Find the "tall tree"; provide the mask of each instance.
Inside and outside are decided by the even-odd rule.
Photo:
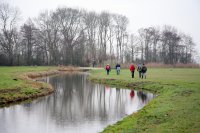
[[[25,56],[26,64],[29,65],[33,65],[33,48],[36,42],[36,30],[37,30],[31,19],[29,19],[21,28],[21,32],[23,37],[22,44],[24,45],[25,49],[24,48],[25,52]]]
[[[130,43],[128,49],[129,49],[129,53],[131,56],[131,60],[129,61],[134,62],[135,59],[139,53],[139,46],[140,42],[138,38],[138,37],[133,34],[131,34],[130,37]]]
[[[192,63],[192,54],[196,52],[195,51],[194,49],[195,43],[193,41],[192,37],[189,37],[191,36],[185,34],[181,34],[181,43],[180,47],[181,45],[182,47],[183,48],[181,53],[180,54],[180,58],[181,58],[180,62],[183,63],[187,64],[188,63]]]
[[[108,36],[110,21],[110,14],[107,12],[102,12],[99,16],[99,21],[98,26],[99,26],[98,30],[99,42],[99,62],[102,63],[107,59],[107,54],[106,54],[108,42]]]
[[[139,29],[139,34],[142,41],[141,43],[143,43],[142,46],[142,57],[144,52],[144,54],[145,62],[147,63],[151,61],[151,57],[152,53],[151,55],[152,51],[151,49],[152,43],[152,39],[154,32],[154,28],[150,27],[148,28],[146,28],[142,29],[144,28]]]
[[[87,39],[86,42],[86,50],[87,50],[85,54],[86,58],[86,61],[89,62],[92,60],[97,60],[97,35],[98,19],[98,15],[94,12],[85,12],[85,14],[83,18],[85,19],[83,20],[86,28],[86,31],[85,31]]]
[[[117,44],[116,48],[118,49],[116,49],[117,53],[117,60],[123,63],[123,49],[126,42],[124,41],[127,41],[128,34],[127,33],[127,26],[129,22],[127,17],[126,16],[115,14],[117,15],[112,16],[114,17],[115,25],[116,40]]]
[[[153,27],[152,28],[152,39],[153,49],[152,58],[151,62],[157,62],[158,60],[157,61],[158,57],[157,53],[158,49],[158,44],[160,40],[160,32],[159,28]]]
[[[61,49],[60,46],[59,39],[60,41],[59,34],[59,23],[57,21],[57,16],[52,12],[44,11],[46,12],[40,13],[40,14],[36,21],[39,29],[39,33],[41,34],[42,43],[45,47],[46,50],[45,55],[47,56],[46,58],[48,59],[47,64],[53,65],[61,63],[60,60],[60,54],[59,49]]]
[[[78,43],[78,41],[81,36],[81,35],[85,28],[82,23],[83,21],[82,17],[82,13],[81,11],[77,9],[67,8],[58,8],[55,13],[56,17],[57,15],[57,20],[59,23],[60,31],[62,36],[63,48],[62,47],[63,53],[63,58],[65,62],[65,64],[73,64],[73,52],[74,48]]]
[[[19,12],[18,10],[14,8],[9,6],[9,5],[4,3],[0,3],[0,29],[3,29],[0,31],[1,41],[0,39],[0,44],[3,50],[3,51],[8,58],[9,62],[9,65],[13,65],[14,53],[15,42],[14,39],[14,35],[17,31],[17,26],[16,26],[18,18],[19,18]]]
[[[179,43],[181,38],[180,37],[177,33],[177,30],[173,27],[169,26],[165,26],[165,27],[162,34],[162,40],[165,47],[163,47],[163,49],[165,48],[165,53],[164,62],[166,63],[173,64],[177,63],[177,52]]]

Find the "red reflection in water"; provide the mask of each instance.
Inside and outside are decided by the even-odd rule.
[[[135,95],[134,90],[131,90],[130,95],[131,99],[134,98]]]

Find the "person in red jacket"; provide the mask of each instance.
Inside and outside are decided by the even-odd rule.
[[[105,68],[107,72],[107,75],[109,75],[109,73],[111,70],[111,68],[109,64],[107,64]]]
[[[135,67],[133,63],[130,65],[130,69],[132,76],[133,79],[134,77],[134,75]]]

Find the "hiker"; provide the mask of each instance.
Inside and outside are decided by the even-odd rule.
[[[135,67],[133,63],[131,63],[130,67],[131,75],[132,73],[132,78],[134,78],[134,75]]]
[[[142,66],[141,64],[138,64],[137,70],[139,73],[139,78],[141,78],[141,74]]]
[[[94,68],[96,64],[96,62],[93,58],[92,65]]]
[[[106,68],[107,74],[108,76],[109,74],[109,73],[111,70],[111,68],[109,64],[107,64],[105,70]]]
[[[143,64],[141,72],[142,79],[145,78],[146,79],[147,66],[146,68],[145,64]]]
[[[118,76],[120,73],[120,64],[118,62],[116,65],[116,70]]]

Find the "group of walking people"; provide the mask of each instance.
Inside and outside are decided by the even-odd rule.
[[[139,78],[143,78],[141,79],[145,78],[146,79],[147,68],[145,64],[138,64],[137,69],[137,70],[139,74]],[[136,68],[133,63],[131,63],[130,68],[132,78],[134,78],[134,75]],[[117,73],[118,76],[120,74],[120,70],[121,68],[119,63],[117,63],[115,68]],[[111,68],[109,64],[107,64],[105,68],[107,73],[108,76],[109,74],[109,73],[111,70]]]
[[[139,64],[138,63],[137,70],[139,74],[139,78],[143,78],[141,79],[145,78],[146,79],[147,68],[145,64],[141,65],[143,64]],[[130,70],[132,74],[132,78],[134,78],[134,73],[136,68],[135,67],[133,63],[130,65]]]

